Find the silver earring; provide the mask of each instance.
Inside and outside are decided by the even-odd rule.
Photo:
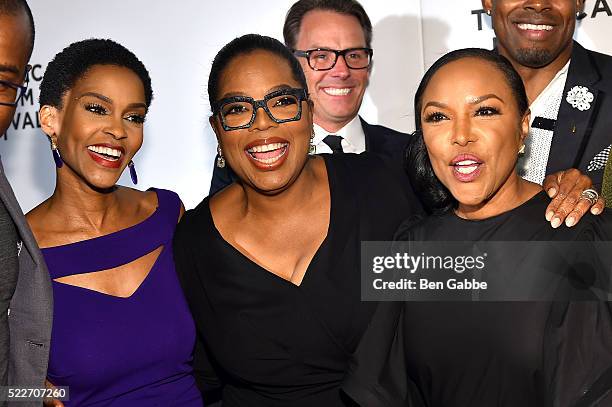
[[[491,11],[492,10],[488,9],[487,8],[486,13],[488,16],[491,16]]]
[[[222,151],[219,145],[217,147],[217,155],[216,164],[218,168],[223,168],[226,166],[226,162],[224,157],[223,156]]]
[[[315,154],[316,150],[316,146],[313,143],[315,134],[314,133],[314,129],[311,134],[309,148],[309,154]]]

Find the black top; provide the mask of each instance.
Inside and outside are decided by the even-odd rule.
[[[405,194],[401,184],[408,181],[390,169],[380,157],[368,154],[344,154],[340,155],[323,155],[327,169],[331,200],[330,222],[327,235],[311,262],[299,287],[265,270],[243,255],[221,237],[213,222],[207,198],[193,210],[186,212],[177,229],[174,242],[176,266],[196,323],[201,346],[196,348],[194,367],[197,379],[204,390],[223,383],[223,406],[309,406],[333,407],[350,405],[339,387],[347,369],[350,356],[355,350],[377,304],[360,301],[360,241],[365,240],[390,240],[402,219],[419,209],[413,195]]]
[[[612,308],[608,302],[407,302],[402,304],[384,303],[379,307],[355,358],[345,389],[351,396],[369,406],[418,405],[441,407],[492,406],[513,407],[572,406],[612,365]],[[609,216],[586,216],[573,228],[552,229],[543,217],[550,200],[543,192],[517,208],[486,220],[471,221],[460,218],[453,213],[419,221],[409,220],[403,223],[396,236],[397,240],[428,241],[442,240],[495,241],[542,241],[609,240],[612,222]],[[612,382],[607,382],[607,388],[612,389]],[[371,349],[378,349],[373,356]]]

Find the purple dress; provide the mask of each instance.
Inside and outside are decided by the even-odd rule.
[[[174,192],[157,189],[158,207],[152,215],[141,223],[108,235],[42,250],[52,279],[78,274],[111,269],[131,262],[161,247],[162,251],[142,283],[130,297],[124,298],[105,294],[92,290],[53,281],[54,315],[48,373],[47,378],[57,386],[69,386],[70,399],[65,406],[148,406],[203,406],[192,372],[192,353],[195,341],[195,328],[175,272],[172,250],[172,240],[180,209],[180,200]]]

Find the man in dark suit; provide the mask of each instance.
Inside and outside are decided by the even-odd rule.
[[[25,387],[43,387],[46,375],[52,319],[52,293],[50,280],[44,261],[5,175],[0,161],[0,386]],[[31,12],[25,0],[0,0],[0,134],[4,134],[12,119],[17,104],[25,91],[24,83],[27,76],[27,64],[32,52],[34,37],[34,26]],[[41,403],[23,402],[18,406],[35,406]]]
[[[596,189],[600,189],[612,142],[612,69],[612,57],[587,50],[572,39],[577,19],[583,16],[584,0],[537,0],[505,1],[483,0],[482,4],[487,14],[491,15],[499,52],[507,57],[522,77],[531,105],[532,122],[525,155],[519,165],[524,178],[541,184],[545,176],[568,168],[576,168],[590,177]]]
[[[314,153],[360,153],[367,151],[393,156],[401,167],[401,155],[408,140],[408,135],[379,125],[368,124],[358,114],[369,80],[372,57],[372,26],[369,18],[362,6],[355,0],[299,0],[290,9],[286,17],[283,30],[285,44],[292,49],[302,65],[308,84],[310,97],[314,104],[313,116],[314,124]],[[230,168],[215,165],[209,194],[214,193],[233,182],[235,178]],[[217,156],[215,164],[225,163]]]

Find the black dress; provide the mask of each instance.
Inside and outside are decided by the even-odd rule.
[[[214,226],[207,198],[193,210],[186,212],[176,231],[174,245],[176,266],[196,323],[200,345],[196,348],[194,366],[197,381],[205,391],[217,385],[223,385],[223,407],[250,406],[334,407],[352,405],[339,389],[348,367],[348,362],[369,322],[377,303],[360,302],[360,241],[365,240],[389,240],[405,216],[421,209],[400,173],[395,174],[379,156],[346,154],[341,155],[323,155],[327,169],[331,200],[330,224],[327,235],[311,262],[299,287],[261,268],[225,241]]]
[[[380,305],[352,363],[350,376],[344,385],[345,391],[365,406],[391,406],[424,405],[434,407],[495,406],[505,407],[597,405],[612,406],[612,396],[599,404],[576,404],[579,398],[601,399],[612,387],[612,307],[606,302],[423,302],[385,303]],[[402,223],[395,240],[425,241],[448,240],[489,241],[546,241],[609,240],[612,223],[609,216],[586,216],[573,228],[552,229],[544,218],[545,208],[551,202],[544,193],[540,193],[518,208],[486,220],[469,221],[452,214]]]

